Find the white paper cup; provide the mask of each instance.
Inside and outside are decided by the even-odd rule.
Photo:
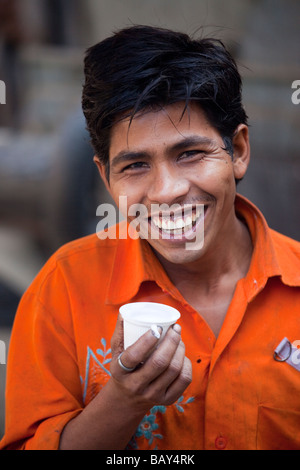
[[[125,349],[136,341],[141,336],[149,330],[153,325],[160,326],[162,330],[160,341],[166,333],[169,327],[174,324],[180,317],[179,311],[172,307],[163,304],[151,302],[137,302],[123,305],[119,310],[123,318],[124,330],[124,349]]]

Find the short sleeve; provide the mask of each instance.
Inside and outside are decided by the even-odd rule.
[[[21,300],[14,323],[9,350],[7,368],[6,401],[6,418],[5,435],[0,444],[1,449],[10,449],[51,450],[58,449],[61,432],[66,424],[83,410],[81,383],[77,361],[76,345],[73,334],[70,302],[62,274],[56,268],[46,275],[40,275],[34,282],[32,287],[26,292]]]

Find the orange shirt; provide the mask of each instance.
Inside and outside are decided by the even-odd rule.
[[[67,422],[79,413],[95,396],[109,379],[111,354],[110,339],[114,330],[119,307],[126,302],[151,301],[166,303],[181,311],[182,338],[186,346],[186,354],[193,363],[193,381],[177,402],[169,406],[155,406],[145,416],[128,446],[133,449],[300,449],[300,371],[287,362],[279,362],[274,359],[274,350],[285,336],[292,343],[300,338],[300,244],[269,229],[259,210],[239,195],[236,201],[236,210],[246,221],[252,237],[254,248],[251,265],[247,276],[238,282],[222,328],[217,340],[206,322],[185,300],[169,279],[145,240],[99,240],[95,234],[68,244],[51,257],[22,298],[16,317],[9,350],[7,384],[6,432],[0,447],[11,449],[58,449],[61,431]]]

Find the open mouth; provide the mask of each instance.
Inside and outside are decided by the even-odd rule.
[[[207,206],[198,203],[196,206],[190,207],[181,211],[166,213],[168,214],[162,213],[150,216],[148,222],[154,226],[155,230],[159,232],[160,238],[165,238],[169,239],[186,237],[196,231],[199,223],[204,217],[207,209]]]

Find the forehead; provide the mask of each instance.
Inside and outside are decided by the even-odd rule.
[[[146,150],[148,146],[152,148],[159,145],[171,145],[191,135],[197,135],[216,140],[222,139],[217,130],[210,124],[203,110],[196,103],[190,103],[189,107],[185,110],[185,102],[180,102],[165,107],[156,111],[145,111],[138,114],[130,121],[130,116],[117,122],[111,129],[110,148],[110,159],[120,152],[127,150]]]

